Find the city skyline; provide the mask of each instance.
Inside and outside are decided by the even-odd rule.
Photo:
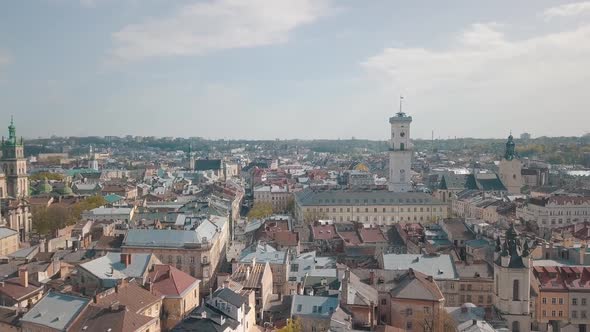
[[[115,136],[202,137],[214,139],[358,139],[387,140],[388,132],[387,119],[398,110],[398,97],[404,95],[404,110],[418,121],[412,137],[426,139],[452,137],[505,138],[511,130],[517,136],[524,131],[538,136],[579,136],[587,133],[588,106],[584,88],[589,79],[582,69],[590,64],[590,2],[525,1],[515,5],[507,0],[474,4],[467,1],[453,1],[452,6],[422,1],[405,4],[383,1],[360,4],[352,1],[260,1],[238,2],[229,0],[181,1],[42,0],[38,2],[1,4],[5,16],[0,23],[0,122],[7,126],[14,114],[19,136],[33,138],[55,136]],[[31,24],[22,24],[22,17],[28,17]]]

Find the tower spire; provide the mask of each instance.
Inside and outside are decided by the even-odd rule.
[[[400,94],[399,103],[399,110],[398,115],[402,115],[404,114],[402,106],[403,106],[403,101],[404,97],[401,95]]]

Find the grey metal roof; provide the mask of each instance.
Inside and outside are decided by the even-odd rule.
[[[129,278],[142,278],[147,269],[153,254],[136,253],[138,254],[131,254],[131,263],[127,266],[121,262],[121,253],[107,253],[106,255],[80,265],[83,268],[98,278],[102,280],[103,287],[115,287],[117,280]]]
[[[18,232],[12,229],[4,227],[1,227],[0,230],[0,239],[4,239],[3,238],[19,233]]]
[[[303,315],[321,317],[329,318],[333,312],[337,309],[339,305],[339,301],[338,297],[309,296],[299,295],[294,295],[293,297],[291,309],[291,315]]]
[[[458,279],[458,274],[455,268],[454,263],[451,256],[447,254],[435,255],[407,254],[383,254],[383,269],[388,270],[406,270],[411,268],[424,274],[431,276],[436,280],[447,279]]]
[[[345,206],[362,205],[444,205],[446,204],[426,193],[414,192],[392,192],[383,190],[363,191],[333,190],[316,191],[309,189],[296,193],[296,198],[299,203],[304,206],[326,206],[341,205]]]
[[[21,318],[21,322],[28,322],[52,328],[58,330],[65,330],[88,304],[90,299],[59,293],[50,292],[43,298]]]
[[[241,307],[246,301],[247,299],[228,288],[221,288],[217,290],[212,294],[213,298],[217,297],[237,307]]]
[[[243,251],[240,256],[240,262],[243,263],[251,262],[255,257],[256,263],[264,263],[268,262],[270,264],[285,264],[287,257],[287,251],[278,251],[270,245],[266,244],[256,244],[256,243]]]
[[[214,237],[227,221],[225,217],[212,216],[209,220],[203,220],[195,230],[168,230],[146,229],[129,229],[122,246],[127,247],[173,247],[178,248],[183,247],[187,244],[202,244],[206,241],[211,242]]]

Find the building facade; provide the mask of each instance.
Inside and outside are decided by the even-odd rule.
[[[132,229],[128,231],[121,248],[124,253],[154,253],[162,263],[171,265],[182,271],[201,280],[201,293],[207,294],[214,285],[215,275],[225,257],[225,252],[229,237],[229,223],[228,218],[211,216],[209,220],[204,220],[193,230],[154,230]]]
[[[354,221],[367,224],[386,225],[399,223],[426,222],[433,222],[447,217],[448,205],[425,193],[411,192],[394,192],[382,190],[364,191],[315,191],[309,189],[295,194],[295,218],[300,222],[306,221],[313,222],[319,220],[331,219],[336,222]]]
[[[516,208],[516,217],[527,221],[536,222],[540,228],[551,229],[565,226],[582,222],[586,222],[590,221],[590,197],[564,196],[552,196],[545,198],[531,198],[525,203]]]

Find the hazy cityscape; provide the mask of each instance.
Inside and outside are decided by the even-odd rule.
[[[366,2],[318,0],[144,0],[43,0],[0,5],[0,332],[231,332],[368,332],[588,332],[590,323],[590,115],[587,94],[590,51],[590,2],[530,1],[456,1],[452,5],[425,1],[402,5],[396,1]],[[27,11],[35,24],[12,33]]]

